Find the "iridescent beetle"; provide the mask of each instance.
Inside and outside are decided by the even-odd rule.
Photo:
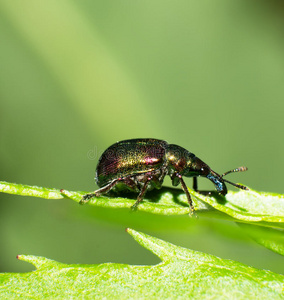
[[[242,185],[233,183],[223,178],[227,174],[234,172],[246,171],[247,167],[241,167],[229,171],[221,175],[212,170],[209,166],[189,151],[177,145],[169,144],[165,141],[156,139],[131,139],[118,142],[106,149],[100,158],[97,166],[95,179],[97,184],[100,188],[92,193],[84,195],[80,202],[82,204],[89,201],[93,197],[108,193],[111,190],[116,191],[129,190],[139,193],[136,201],[132,208],[134,210],[143,199],[146,191],[161,188],[165,176],[169,175],[172,181],[173,186],[181,185],[186,195],[192,214],[194,209],[190,194],[182,177],[193,177],[193,189],[198,192],[197,183],[197,177],[201,176],[207,178],[213,182],[218,193],[222,195],[227,195],[227,189],[225,182],[241,189],[248,190],[248,188]]]

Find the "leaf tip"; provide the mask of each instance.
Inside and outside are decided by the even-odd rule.
[[[168,250],[168,248],[170,244],[159,239],[138,231],[136,231],[130,228],[126,228],[126,232],[130,234],[137,242],[145,248],[147,249],[157,256],[163,261],[165,261],[172,257],[172,255]]]
[[[53,261],[48,259],[44,257],[29,255],[17,255],[16,259],[30,263],[36,267],[36,269],[40,269],[41,268],[45,265],[52,265]]]

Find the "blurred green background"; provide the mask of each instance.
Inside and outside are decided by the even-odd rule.
[[[245,164],[249,169],[247,173],[230,175],[233,182],[241,182],[257,190],[283,193],[283,143],[284,75],[283,7],[280,1],[235,1],[231,0],[203,1],[92,1],[38,1],[0,0],[0,138],[0,180],[39,186],[90,191],[95,189],[94,174],[99,155],[110,145],[119,140],[141,137],[154,137],[183,146],[205,161],[216,171],[220,173]],[[66,263],[93,263],[112,262],[138,264],[151,264],[159,262],[156,257],[138,245],[123,231],[128,226],[178,245],[232,259],[257,267],[283,273],[283,257],[255,244],[233,223],[204,218],[192,221],[187,217],[171,217],[151,216],[138,212],[130,214],[128,210],[115,210],[81,206],[68,200],[49,200],[0,194],[0,270],[8,272],[21,272],[34,269],[29,264],[15,260],[17,254],[30,254],[43,256]],[[214,188],[211,184],[201,180],[201,188]],[[191,187],[191,179],[186,182]]]

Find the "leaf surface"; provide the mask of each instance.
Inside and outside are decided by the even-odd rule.
[[[253,191],[255,190],[232,192],[231,190],[224,198],[213,191],[211,196],[205,196],[190,189],[189,190],[192,196],[195,208],[198,214],[209,213],[215,217],[230,219],[234,219],[241,222],[245,222],[254,223],[258,225],[282,228],[284,228],[284,195]],[[154,214],[167,215],[184,215],[190,212],[186,198],[182,190],[164,187],[162,189],[147,193],[144,201],[138,206],[138,210]],[[86,192],[79,192],[47,188],[10,183],[2,181],[0,184],[0,192],[25,196],[30,196],[51,199],[61,199],[65,197],[73,200],[79,202]],[[136,195],[130,199],[127,194],[124,198],[103,196],[92,198],[87,205],[91,205],[110,208],[130,208],[134,204]]]
[[[69,265],[60,263],[41,257],[21,255],[18,259],[32,263],[36,267],[35,271],[21,274],[11,273],[0,274],[0,281],[1,285],[0,294],[1,299],[15,299],[21,297],[28,299],[90,298],[105,299],[162,298],[178,298],[182,299],[190,297],[194,299],[214,298],[223,299],[283,299],[284,276],[265,270],[259,270],[231,260],[224,260],[214,256],[179,247],[143,233],[128,229],[128,231],[139,244],[151,251],[161,259],[161,263],[153,266],[140,266],[110,263],[95,265]]]

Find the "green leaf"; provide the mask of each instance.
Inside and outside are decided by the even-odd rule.
[[[241,190],[237,192],[230,192],[224,197],[217,196],[213,197],[204,196],[194,191],[190,190],[190,193],[194,195],[199,200],[208,204],[217,210],[226,214],[227,215],[232,217],[237,220],[245,222],[255,223],[259,225],[284,228],[284,195],[264,192],[259,192],[251,189],[248,191]]]
[[[29,196],[42,198],[49,199],[59,199],[63,198],[63,196],[58,189],[52,189],[35,186],[23,185],[22,184],[10,183],[4,181],[0,181],[0,192],[24,196]]]
[[[18,259],[32,263],[36,267],[35,271],[27,273],[8,273],[0,274],[0,299],[15,299],[21,297],[28,299],[65,299],[76,298],[110,299],[117,298],[121,299],[150,298],[185,298],[202,299],[206,298],[239,299],[283,299],[284,276],[265,270],[259,270],[234,261],[221,259],[214,256],[182,248],[134,230],[128,229],[128,231],[138,243],[158,256],[163,262],[153,266],[136,266],[123,264],[109,263],[97,265],[69,265],[60,263],[41,257],[21,255]]]
[[[284,234],[283,230],[279,229],[269,228],[265,227],[255,226],[249,224],[239,223],[239,226],[254,240],[259,244],[281,255],[284,255]]]
[[[242,222],[253,223],[258,225],[282,228],[284,228],[284,195],[270,193],[258,192],[251,189],[248,191],[228,192],[225,198],[212,191],[212,196],[205,196],[190,189],[189,190],[192,196],[195,208],[199,215],[205,213],[214,217],[229,219],[233,219]],[[144,201],[138,206],[138,210],[154,214],[167,215],[184,215],[190,212],[186,198],[182,190],[164,187],[160,190],[157,190],[147,193]],[[83,195],[87,192],[78,192],[54,189],[10,183],[2,181],[0,184],[0,192],[27,196],[31,196],[49,199],[60,199],[64,197],[69,198],[77,202],[81,200]],[[110,208],[130,208],[134,204],[136,195],[132,198],[112,197],[103,196],[92,198],[88,204],[91,205]]]

